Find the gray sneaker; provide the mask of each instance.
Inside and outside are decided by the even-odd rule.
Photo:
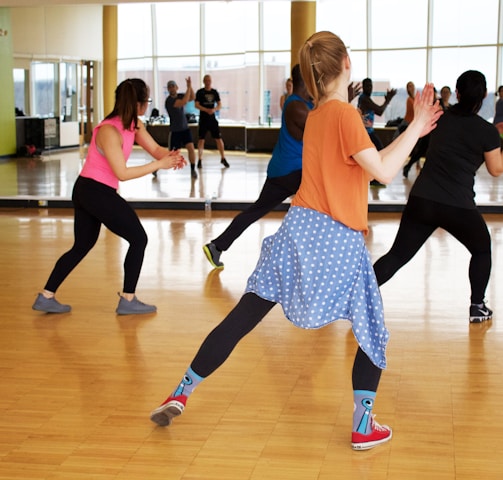
[[[45,298],[41,293],[39,293],[31,309],[48,313],[66,313],[71,311],[71,306],[59,303],[54,297],[50,298]]]
[[[211,242],[203,246],[203,250],[208,260],[214,268],[223,268],[224,264],[220,261],[220,257],[222,252],[218,250],[214,243]]]
[[[121,315],[138,314],[153,313],[157,311],[157,307],[153,305],[146,304],[138,300],[136,296],[130,301],[118,294],[120,297],[119,303],[115,313]]]

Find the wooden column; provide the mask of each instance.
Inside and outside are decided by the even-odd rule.
[[[118,35],[118,20],[117,5],[103,7],[103,95],[104,115],[108,115],[113,109],[115,101],[115,90],[117,86],[117,69]]]
[[[316,5],[315,1],[291,1],[291,67],[298,63],[298,54],[299,50],[303,44],[316,30]]]

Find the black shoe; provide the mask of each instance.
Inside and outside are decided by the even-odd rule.
[[[203,247],[203,250],[208,260],[214,268],[223,268],[224,264],[220,261],[220,256],[222,252],[218,250],[214,243],[210,242]]]
[[[481,323],[488,320],[492,319],[493,311],[487,307],[483,301],[481,305],[473,304],[470,306],[470,310],[469,323]]]
[[[386,185],[381,183],[375,179],[370,182],[370,186],[373,188],[386,188]]]
[[[202,167],[202,160],[198,160],[197,167],[199,169],[203,168]]]
[[[224,158],[221,159],[221,163],[225,168],[229,168],[230,166],[226,159]]]

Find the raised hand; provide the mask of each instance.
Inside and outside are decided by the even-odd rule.
[[[423,89],[422,93],[417,92],[414,101],[414,121],[420,122],[423,127],[420,136],[424,136],[431,132],[436,126],[438,120],[443,113],[443,111],[440,106],[439,101],[435,94],[433,83],[427,83]]]
[[[385,101],[389,103],[394,96],[396,95],[397,91],[396,89],[389,89],[388,88],[387,93],[385,96]]]
[[[348,102],[350,102],[357,96],[362,92],[362,86],[361,82],[356,82],[358,83],[351,82],[348,86]]]

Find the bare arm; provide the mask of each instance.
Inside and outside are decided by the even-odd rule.
[[[203,107],[196,99],[195,104],[195,108],[210,115],[212,115],[217,110],[213,109],[210,109]]]
[[[305,103],[301,101],[296,100],[290,102],[287,106],[284,113],[285,117],[285,124],[288,131],[291,136],[296,140],[301,141],[303,136],[305,125],[309,111],[309,109]]]
[[[436,126],[438,119],[443,113],[439,106],[438,100],[433,103],[434,95],[433,84],[427,84],[421,94],[416,94],[414,105],[415,114],[414,119],[406,130],[389,145],[379,152],[374,148],[367,149],[360,152],[354,156],[355,161],[361,165],[372,177],[386,184],[390,183],[417,142],[418,139],[432,131]]]
[[[494,149],[494,150],[484,153],[484,157],[487,170],[491,176],[496,177],[500,176],[503,172],[503,151],[499,148]]]
[[[122,137],[118,130],[111,125],[105,125],[101,126],[97,134],[96,143],[107,159],[114,173],[120,181],[124,181],[140,177],[154,172],[159,169],[182,168],[186,163],[184,158],[180,155],[178,151],[170,151],[160,146],[150,135],[141,121],[139,121],[139,129],[135,136],[136,142],[158,161],[132,167],[127,167],[126,162],[122,149]]]
[[[393,90],[388,90],[383,104],[379,105],[373,101],[370,97],[366,96],[363,97],[361,103],[360,107],[364,113],[370,110],[374,111],[376,115],[381,116],[382,115],[396,93],[396,89],[391,89]]]
[[[179,108],[184,106],[195,98],[195,94],[191,84],[191,80],[189,76],[186,79],[187,88],[186,86],[186,91],[183,97],[181,98],[177,98],[174,103],[174,108]]]

